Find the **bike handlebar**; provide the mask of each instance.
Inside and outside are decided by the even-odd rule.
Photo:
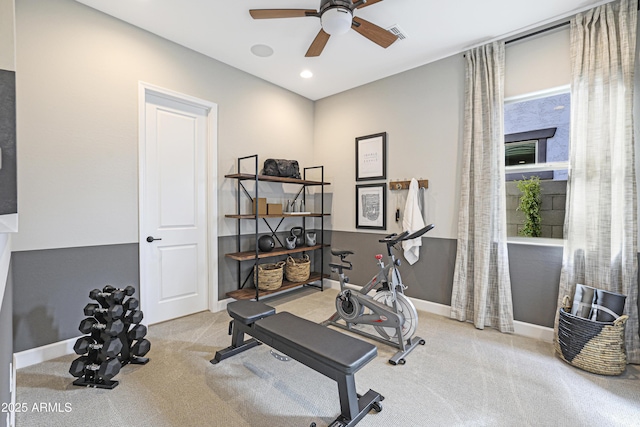
[[[419,230],[411,234],[407,231],[405,231],[398,235],[398,234],[394,233],[387,236],[383,239],[379,240],[380,243],[385,243],[390,246],[395,244],[401,241],[414,239],[421,236],[435,227],[435,224],[430,224]]]

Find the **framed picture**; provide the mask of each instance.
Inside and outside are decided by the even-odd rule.
[[[375,134],[356,138],[356,181],[386,179],[386,132]]]
[[[386,183],[372,184],[356,185],[356,228],[375,229],[386,230]]]

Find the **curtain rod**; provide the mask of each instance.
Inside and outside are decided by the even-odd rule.
[[[570,24],[570,21],[566,21],[552,26],[547,28],[542,29],[534,32],[511,39],[507,41],[505,41],[505,45],[528,38],[534,36],[550,31],[566,26]]]
[[[534,36],[566,26],[570,24],[570,21],[567,21],[560,23],[531,33],[516,37],[516,38],[505,41],[505,45],[528,38]],[[638,10],[640,10],[640,1],[638,4]]]

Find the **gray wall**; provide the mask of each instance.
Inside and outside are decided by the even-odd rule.
[[[13,290],[13,323],[14,351],[18,352],[82,335],[77,328],[84,317],[83,310],[84,306],[91,301],[88,296],[90,291],[95,288],[102,288],[108,284],[117,287],[134,286],[138,296],[138,243],[130,244],[15,252],[12,255],[13,280],[16,285]]]
[[[226,293],[238,289],[238,270],[240,270],[240,284],[244,281],[247,276],[252,274],[253,265],[253,261],[244,261],[240,262],[224,256],[224,254],[237,252],[237,241],[236,236],[226,236],[218,239],[218,252],[220,255],[218,276],[219,286],[218,300],[223,300],[227,298]],[[245,251],[254,250],[255,246],[255,239],[253,234],[249,235],[242,235],[240,241],[240,250]],[[319,250],[306,252],[310,258],[311,266],[310,264],[311,271],[318,272],[321,260],[321,254]],[[286,255],[277,257],[261,259],[259,263],[273,263],[287,259]],[[329,274],[330,248],[324,251],[325,274]],[[332,233],[329,231],[325,231],[323,244],[331,244]],[[290,235],[290,231],[277,232],[277,235],[283,244],[285,238]],[[245,288],[255,288],[251,276],[246,283]],[[319,235],[321,230],[314,230],[308,227],[307,231],[316,231]],[[282,230],[290,230],[290,226],[285,226]],[[292,257],[300,257],[302,254],[293,254]],[[301,226],[299,220],[294,226]],[[280,246],[276,241],[276,247]],[[319,236],[318,234],[317,238],[319,243]]]
[[[0,170],[0,215],[17,213],[17,195],[16,146],[16,109],[15,72],[13,71],[0,69],[0,144],[2,167]]]
[[[519,321],[553,328],[562,256],[562,248],[514,244],[509,244],[510,274],[512,287],[514,318]],[[456,254],[456,239],[423,238],[419,261],[411,266],[400,256],[402,263],[400,270],[404,283],[410,287],[405,291],[408,296],[445,305],[450,305]],[[382,235],[367,233],[339,232],[333,231],[332,236],[334,248],[354,250],[355,254],[348,258],[354,263],[354,269],[347,273],[353,284],[365,284],[377,271],[374,256],[379,253],[385,254],[385,245],[378,242]],[[337,280],[335,274],[332,279]]]
[[[9,370],[10,363],[12,363],[13,353],[12,309],[12,290],[11,269],[7,279],[7,284],[4,293],[4,297],[0,306],[0,404],[4,402],[7,403],[11,401],[10,391]],[[2,425],[5,414],[1,412],[0,417],[0,425]]]
[[[14,0],[0,0],[0,79],[0,133],[0,144],[3,148],[3,170],[0,171],[0,213],[9,213],[16,212],[16,199],[15,138],[16,134],[15,111],[15,39]],[[0,404],[11,402],[9,368],[13,354],[12,305],[12,285],[10,262],[6,267],[2,260],[10,260],[11,250],[11,241],[10,234],[0,232]],[[3,425],[7,415],[3,412],[0,416],[0,425]],[[13,227],[3,229],[0,218],[0,231],[15,231]],[[7,171],[4,165],[7,160]]]

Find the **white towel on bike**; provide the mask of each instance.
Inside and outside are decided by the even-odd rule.
[[[413,177],[410,183],[409,190],[403,216],[403,230],[412,233],[425,227],[425,225],[419,205],[419,187],[416,179]],[[408,263],[412,265],[419,260],[419,250],[422,243],[422,237],[418,237],[414,239],[403,241],[402,245],[404,252],[404,256]]]

